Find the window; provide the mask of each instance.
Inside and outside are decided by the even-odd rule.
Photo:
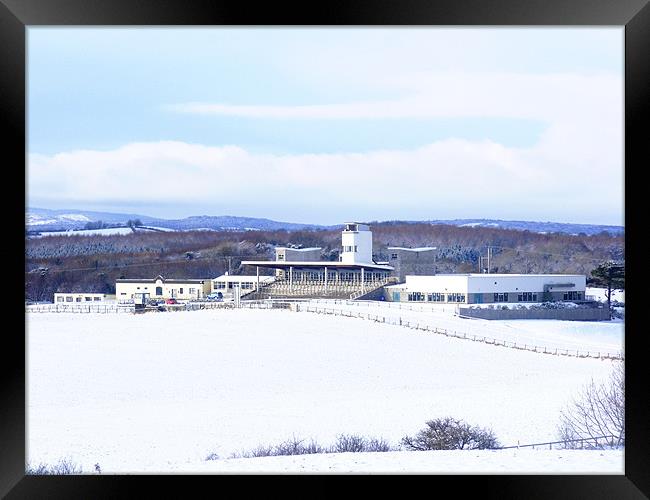
[[[420,292],[413,292],[408,294],[408,301],[424,301],[424,294]]]
[[[518,301],[530,302],[534,302],[537,301],[537,294],[532,292],[522,292],[518,294]]]
[[[189,288],[189,294],[194,294],[196,293],[196,289],[194,288]]]
[[[354,252],[358,252],[358,248],[356,244],[354,247]]]
[[[393,301],[400,301],[400,292],[392,292],[392,295]]]
[[[123,295],[121,296],[128,295],[124,292],[121,292],[120,295]]]
[[[85,301],[92,301],[92,297],[87,297],[89,296],[85,297]]]
[[[66,298],[66,302],[73,302],[73,298],[71,297],[66,297],[65,300]]]
[[[57,297],[57,302],[64,302],[64,297]]]
[[[455,303],[465,302],[465,295],[460,293],[450,293],[448,294],[447,295],[447,301],[450,302],[457,302]]]
[[[508,302],[508,293],[494,293],[494,302]]]
[[[391,253],[391,259],[396,259],[398,258],[398,254],[397,253],[393,253],[392,255]]]
[[[156,295],[160,295],[159,296],[163,294],[163,288],[161,286],[157,286],[156,289]]]
[[[286,260],[285,259],[285,255],[283,253],[279,253],[277,256],[277,260],[280,261]]]
[[[217,289],[224,289],[225,287],[225,283],[223,282],[215,282],[214,284],[214,288]]]
[[[94,297],[93,300],[96,301],[101,301],[101,297]]]
[[[428,294],[427,300],[433,302],[444,302],[445,300],[445,294],[443,293],[437,293],[436,292]]]
[[[581,300],[581,296],[582,296],[581,292],[574,291],[564,292],[564,300]]]
[[[81,300],[82,298],[80,297],[76,297],[76,302],[80,302],[83,300]]]

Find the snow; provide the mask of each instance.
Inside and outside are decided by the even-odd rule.
[[[349,301],[317,300],[311,306],[331,310],[344,311],[385,318],[389,321],[395,321],[401,318],[403,322],[429,326],[465,334],[470,338],[474,336],[516,343],[523,345],[543,347],[550,349],[565,349],[596,353],[620,354],[624,347],[624,322],[619,320],[609,321],[571,321],[549,320],[492,320],[461,318],[454,314],[455,308],[447,305],[423,305],[370,301]]]
[[[607,302],[607,289],[603,288],[587,287],[584,295],[596,297],[594,298],[601,302]],[[625,294],[624,290],[612,290],[611,300],[623,303],[625,302]]]
[[[621,451],[515,450],[456,452],[407,452],[229,459],[232,453],[278,443],[297,435],[329,446],[341,432],[383,438],[395,446],[403,436],[416,434],[430,418],[449,416],[492,429],[503,445],[557,441],[556,427],[560,411],[586,382],[603,380],[611,374],[612,361],[554,356],[487,345],[360,319],[280,310],[231,309],[168,313],[118,314],[28,313],[27,318],[27,459],[30,464],[55,463],[66,456],[90,472],[98,462],[103,473],[173,472],[328,471],[380,472],[385,471],[453,472],[623,473]],[[584,334],[551,324],[531,329],[537,336],[550,330],[557,337],[573,341]],[[211,453],[216,453],[221,460],[204,460]]]
[[[621,474],[623,470],[624,455],[622,450],[556,450],[520,448],[504,450],[463,450],[445,451],[327,454],[269,457],[242,459],[229,459],[180,465],[176,472],[199,472],[298,473],[302,472],[359,473],[487,473],[545,473],[549,471],[557,471],[560,462],[562,474]]]
[[[87,222],[91,221],[91,219],[84,215],[80,214],[62,214],[58,215],[59,220]]]
[[[130,234],[133,232],[130,227],[119,227],[115,228],[94,229],[86,230],[76,230],[45,232],[41,232],[36,237],[52,236],[71,235],[107,235],[126,234]]]

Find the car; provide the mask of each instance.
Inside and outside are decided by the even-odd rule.
[[[178,301],[174,298],[169,298],[165,300],[165,304],[178,304]]]
[[[207,295],[206,298],[207,301],[221,301],[223,300],[223,296],[222,292],[215,292]]]

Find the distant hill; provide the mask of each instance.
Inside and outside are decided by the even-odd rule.
[[[395,225],[409,223],[422,223],[454,225],[460,227],[487,227],[527,231],[544,234],[547,233],[564,233],[577,235],[581,233],[588,235],[598,234],[605,231],[613,235],[624,234],[624,226],[567,223],[553,222],[519,221],[510,221],[494,219],[453,219],[453,220],[401,221],[390,221],[370,223],[371,224],[378,224]]]
[[[177,230],[210,229],[221,231],[270,230],[289,230],[287,231],[318,229],[326,229],[326,226],[275,221],[263,218],[240,217],[234,216],[211,216],[205,215],[188,217],[181,219],[169,219],[157,218],[139,214],[125,214],[105,212],[78,210],[54,210],[38,208],[29,208],[26,214],[26,229],[30,231],[57,231],[82,230],[88,222],[102,221],[111,224],[124,224],[129,220],[139,219],[143,225]]]
[[[306,224],[276,221],[264,218],[241,217],[228,215],[220,216],[199,215],[178,219],[166,219],[137,214],[128,214],[71,209],[57,210],[38,208],[28,208],[25,221],[26,229],[30,231],[63,231],[84,229],[88,222],[102,221],[109,224],[124,224],[129,220],[139,219],[143,225],[178,230],[210,229],[220,231],[264,231],[285,230],[289,231],[308,230],[324,230],[337,228],[341,225],[330,226],[314,224]],[[446,220],[432,219],[424,221],[372,221],[370,225],[392,225],[417,223],[444,224],[462,227],[487,227],[530,231],[536,233],[597,234],[605,231],[613,235],[625,233],[623,226],[524,221],[510,221],[490,219],[460,219]]]

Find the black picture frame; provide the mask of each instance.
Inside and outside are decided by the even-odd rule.
[[[633,244],[630,234],[639,234],[641,219],[647,211],[634,207],[635,178],[647,167],[648,141],[643,132],[649,98],[650,7],[647,0],[438,0],[364,0],[292,4],[261,2],[252,5],[243,1],[175,0],[0,0],[0,97],[5,155],[5,177],[10,171],[17,175],[4,186],[11,201],[2,208],[12,227],[5,235],[5,242],[15,242],[24,237],[25,177],[20,167],[26,168],[25,88],[26,27],[40,25],[267,25],[281,26],[368,25],[545,26],[625,26],[625,213],[627,268],[639,268],[642,246]],[[627,389],[625,475],[599,476],[541,475],[426,476],[427,491],[435,492],[453,491],[498,498],[572,498],[609,499],[646,498],[650,497],[650,469],[648,397],[644,343],[638,277],[629,273],[627,286],[625,360]],[[0,495],[10,498],[116,498],[132,496],[136,485],[149,496],[192,496],[192,488],[215,486],[214,480],[223,481],[225,476],[25,476],[25,330],[19,326],[25,324],[22,299],[6,297],[5,305],[18,318],[14,326],[4,328],[2,336],[2,397],[0,407]],[[10,254],[4,252],[16,265],[9,265],[18,283],[24,268],[24,254],[17,250]]]

